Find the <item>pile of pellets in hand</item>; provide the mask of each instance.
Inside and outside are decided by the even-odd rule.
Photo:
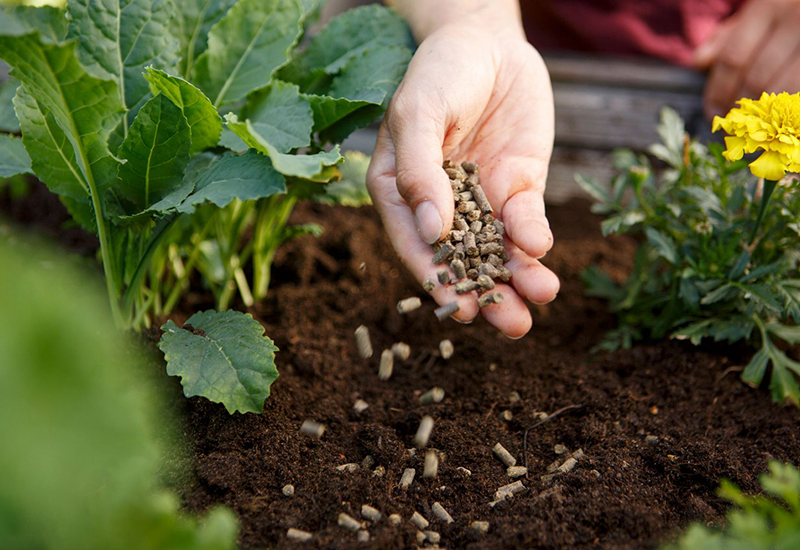
[[[495,288],[495,279],[507,283],[513,274],[504,266],[509,259],[504,246],[504,224],[492,215],[493,210],[480,183],[478,164],[464,161],[461,165],[451,163],[448,159],[443,166],[449,178],[454,193],[455,209],[452,229],[444,239],[434,244],[433,263],[437,265],[448,264],[455,278],[451,278],[450,270],[444,269],[438,272],[439,283],[455,285],[456,293],[461,294],[476,291],[480,294],[477,302],[481,308],[504,300],[501,292],[489,292]]]

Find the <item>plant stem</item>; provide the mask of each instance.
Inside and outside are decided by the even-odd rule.
[[[290,216],[297,201],[296,197],[286,196],[275,196],[259,205],[259,209],[255,224],[254,231],[253,271],[254,275],[254,296],[256,300],[261,300],[266,297],[271,279],[271,266],[277,249],[281,242],[281,234]]]
[[[776,187],[778,182],[774,180],[764,180],[763,192],[754,228],[750,238],[750,243],[752,244],[756,237],[772,195]]]
[[[204,242],[206,234],[214,224],[210,221],[204,224],[202,230],[198,235],[184,268],[184,272],[173,286],[163,308],[163,312],[166,316],[172,312],[181,296],[184,285],[190,276],[200,255],[200,245]]]
[[[116,283],[116,270],[112,258],[108,236],[103,211],[103,205],[96,187],[93,181],[88,182],[97,227],[103,265],[105,281],[111,309],[114,321],[118,328],[127,328],[128,324],[122,314],[120,307],[119,298]]]

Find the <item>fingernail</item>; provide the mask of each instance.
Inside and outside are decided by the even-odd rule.
[[[523,335],[516,337],[509,336],[508,334],[504,333],[502,334],[507,338],[511,340],[518,340],[524,337],[526,335]]]
[[[443,221],[436,207],[431,201],[426,200],[419,203],[416,208],[415,213],[416,222],[418,231],[421,237],[426,243],[431,244],[435,243],[439,238],[443,229]]]
[[[464,325],[468,325],[473,323],[473,321],[472,319],[468,320],[463,320],[459,319],[454,316],[451,316],[451,320],[452,319],[457,322]]]

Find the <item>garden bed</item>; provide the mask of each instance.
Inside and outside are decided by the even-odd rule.
[[[261,415],[228,415],[223,407],[196,397],[185,402],[185,431],[194,447],[196,477],[182,491],[186,507],[200,512],[217,502],[233,507],[241,521],[240,544],[245,548],[295,547],[285,536],[292,526],[315,534],[307,548],[407,548],[416,545],[416,528],[407,520],[415,510],[430,520],[444,548],[654,548],[691,521],[718,521],[728,504],[714,494],[720,478],[730,478],[748,491],[758,491],[757,478],[770,458],[797,463],[800,459],[797,409],[774,406],[766,392],[753,390],[740,383],[736,369],[749,359],[735,350],[701,350],[680,342],[638,347],[632,351],[595,355],[589,351],[613,323],[602,302],[584,297],[579,273],[594,262],[622,279],[630,266],[635,243],[623,238],[603,239],[585,201],[574,201],[548,209],[557,244],[544,262],[562,277],[562,293],[553,304],[535,307],[533,332],[519,341],[508,340],[481,319],[470,325],[436,321],[430,298],[417,311],[402,317],[396,311],[397,300],[424,293],[399,264],[373,210],[302,206],[292,221],[321,223],[327,231],[319,240],[304,236],[279,250],[268,300],[253,311],[280,349],[276,360],[281,374]],[[523,434],[541,412],[551,413],[568,405],[580,405],[529,432],[527,490],[490,508],[496,489],[512,481],[491,449],[499,441],[523,464]],[[364,544],[336,523],[341,511],[360,519],[361,504],[371,504],[386,516],[398,512],[405,520],[395,527],[384,518],[369,528],[371,542]],[[436,419],[429,446],[443,453],[436,479],[422,479],[424,451],[409,454],[420,419],[427,414]],[[380,351],[401,340],[412,346],[411,360],[397,364],[389,382],[377,379]],[[573,470],[545,483],[540,478],[556,458],[555,444],[586,453]],[[370,328],[375,354],[367,362],[358,356],[352,333],[360,323]],[[209,297],[192,294],[176,321],[184,321],[190,312],[212,306]],[[320,441],[301,434],[298,428],[308,418],[328,426]],[[418,396],[436,385],[446,390],[443,403],[420,406]],[[445,337],[454,342],[455,354],[448,362],[432,354]],[[456,520],[450,526],[435,520],[430,507],[439,501]],[[408,490],[397,487],[405,468],[416,468],[417,476]],[[344,463],[361,463],[370,454],[376,464],[350,472],[335,469]],[[469,527],[473,520],[489,521],[490,533],[479,535]],[[360,415],[352,409],[357,398],[371,405]],[[295,495],[287,498],[280,492],[287,483],[295,486]]]

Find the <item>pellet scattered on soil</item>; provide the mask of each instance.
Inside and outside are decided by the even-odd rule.
[[[507,475],[512,478],[516,478],[521,477],[527,474],[528,470],[525,466],[512,466],[507,469]]]
[[[472,529],[480,533],[488,533],[490,527],[490,523],[486,521],[474,521],[469,525]]]
[[[399,485],[402,489],[408,489],[413,482],[416,472],[415,468],[406,468],[403,473],[400,480]]]
[[[370,535],[368,531],[364,530],[360,530],[357,534],[357,538],[358,542],[368,542],[370,539]]]
[[[567,451],[567,447],[561,444],[556,444],[554,447],[554,453],[557,455],[561,455],[565,454]]]
[[[428,450],[425,455],[424,462],[423,478],[430,479],[435,478],[438,473],[439,459],[435,451],[431,450]]]
[[[495,493],[495,501],[503,500],[520,492],[526,488],[520,480],[514,482],[500,487]]]
[[[380,380],[385,381],[390,379],[392,375],[393,371],[394,361],[394,353],[389,349],[382,351],[381,357],[378,376]]]
[[[440,342],[439,347],[440,352],[443,359],[447,360],[451,358],[454,352],[454,347],[452,343],[449,339],[445,339]]]
[[[413,524],[420,530],[425,530],[430,524],[428,520],[419,513],[420,512],[415,511],[410,519]]]
[[[388,516],[389,523],[393,525],[399,525],[402,521],[402,517],[398,514],[395,513]]]
[[[450,179],[455,201],[454,217],[450,233],[441,241],[434,245],[433,263],[439,265],[452,258],[450,266],[456,277],[451,281],[447,270],[440,271],[438,277],[442,285],[455,284],[457,293],[464,294],[474,291],[481,293],[493,290],[495,278],[508,283],[512,273],[503,265],[509,258],[503,243],[504,225],[492,215],[493,210],[480,183],[479,169],[475,163],[467,162],[457,165],[448,160],[442,166]],[[479,307],[487,307],[502,301],[502,293],[478,296]],[[437,310],[437,316],[441,322],[455,311],[445,314]],[[468,172],[467,167],[475,169]]]
[[[338,525],[346,529],[353,531],[359,531],[362,527],[362,523],[358,521],[351,516],[345,513],[340,513],[338,517]]]
[[[437,308],[434,313],[439,321],[443,321],[454,314],[459,311],[460,308],[457,301],[454,301]]]
[[[462,473],[467,476],[471,476],[473,474],[472,473],[469,469],[462,467],[457,467],[456,470],[457,471]]]
[[[426,541],[432,544],[437,544],[441,541],[441,537],[439,533],[434,531],[427,530],[423,532],[426,538]]]
[[[368,360],[373,354],[373,350],[369,334],[369,330],[366,326],[362,325],[356,329],[355,334],[358,352],[361,357]]]
[[[511,467],[516,465],[516,458],[507,451],[499,442],[493,447],[493,452],[507,467]]]
[[[369,404],[365,401],[361,399],[357,399],[359,400],[356,400],[353,406],[354,411],[359,414],[365,411],[369,406]]]
[[[300,429],[301,433],[313,437],[317,438],[321,438],[325,430],[325,426],[317,422],[310,420],[305,420],[302,424]]]
[[[397,304],[397,310],[399,314],[403,315],[413,311],[421,307],[422,303],[420,297],[411,297],[401,300]]]
[[[415,436],[414,442],[416,447],[419,448],[425,447],[428,443],[434,424],[434,419],[430,416],[424,416],[421,421]]]
[[[657,436],[653,435],[647,435],[645,439],[645,443],[649,445],[654,446],[658,444],[659,439]]]
[[[519,393],[516,391],[512,391],[509,395],[509,402],[513,404],[518,402],[521,401],[521,397]]]
[[[287,497],[292,497],[295,493],[295,489],[293,485],[289,484],[286,484],[282,489],[282,494]]]
[[[359,465],[356,463],[348,463],[337,466],[336,469],[339,471],[351,473],[356,471],[359,469]]]
[[[313,537],[312,533],[298,529],[291,528],[286,532],[287,539],[299,542],[305,542],[309,540]]]
[[[419,401],[421,405],[426,405],[435,403],[439,403],[444,399],[445,393],[444,389],[439,387],[434,387],[420,396]]]
[[[576,466],[577,460],[573,457],[569,457],[563,464],[557,468],[557,471],[561,473],[566,473],[572,470]]]
[[[367,455],[362,461],[361,466],[366,469],[370,469],[375,464],[375,460],[371,455]]]
[[[506,410],[501,413],[501,419],[507,422],[509,422],[514,419],[513,418],[513,414],[511,410]]]
[[[364,504],[361,508],[361,513],[364,518],[372,522],[376,522],[380,520],[382,516],[380,511],[370,505]]]
[[[432,505],[431,510],[438,518],[447,523],[452,523],[455,521],[452,517],[448,512],[439,502],[436,502]]]
[[[400,359],[401,361],[405,361],[409,358],[411,353],[411,349],[409,345],[403,342],[398,342],[392,345],[391,350],[394,354],[396,358]]]

